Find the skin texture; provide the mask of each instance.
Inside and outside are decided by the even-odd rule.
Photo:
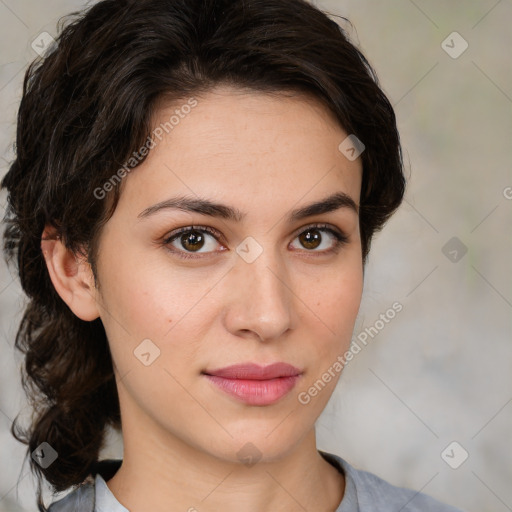
[[[223,87],[197,98],[199,104],[150,151],[147,160],[124,177],[119,205],[101,233],[98,263],[99,292],[87,262],[68,252],[60,240],[41,242],[51,278],[58,293],[76,315],[86,321],[101,317],[108,337],[115,368],[123,425],[124,461],[118,473],[107,484],[119,501],[132,512],[159,511],[334,511],[342,499],[345,479],[317,453],[314,425],[334,390],[339,373],[305,406],[296,399],[300,392],[307,391],[349,346],[361,299],[363,280],[358,213],[346,207],[288,224],[286,217],[290,211],[338,192],[345,192],[359,205],[362,171],[360,158],[350,162],[337,148],[347,135],[325,107],[307,95],[271,95]],[[251,361],[264,366],[281,360],[304,370],[294,389],[273,405],[250,406],[220,391],[202,375],[202,371]],[[205,198],[235,207],[247,215],[239,222],[169,208],[143,218],[137,216],[148,207],[176,195]],[[180,236],[166,246],[163,240],[174,230],[192,225],[212,227],[220,234],[218,240],[206,232],[203,247],[180,243]],[[325,223],[344,232],[349,240],[334,252],[327,252],[337,241],[330,233],[313,228],[310,233],[322,236],[318,247],[304,245],[304,232],[314,223]],[[150,339],[161,352],[147,367],[133,354],[143,339]],[[250,235],[264,251],[250,264],[235,251]],[[241,462],[236,454],[249,442],[255,447],[260,461],[250,466]],[[159,107],[154,119],[155,127],[169,119],[178,104]],[[177,255],[188,251],[199,258],[185,260]]]

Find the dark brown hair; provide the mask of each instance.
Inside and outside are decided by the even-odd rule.
[[[362,154],[363,172],[360,205],[360,225],[363,259],[366,264],[371,239],[400,205],[405,190],[401,150],[394,112],[366,58],[349,40],[345,31],[327,15],[303,0],[102,0],[82,13],[77,13],[59,28],[61,34],[45,56],[33,62],[26,72],[17,122],[16,156],[1,184],[8,192],[8,209],[5,217],[4,250],[6,260],[16,259],[21,284],[29,299],[16,336],[16,347],[26,355],[22,381],[34,409],[33,423],[24,431],[15,420],[11,429],[17,439],[27,444],[29,454],[44,441],[58,451],[58,459],[45,470],[29,459],[39,483],[38,504],[42,511],[41,484],[43,476],[57,492],[79,484],[94,470],[108,425],[120,429],[120,411],[109,346],[100,318],[88,323],[75,316],[55,291],[39,246],[45,223],[52,225],[70,250],[87,257],[96,278],[97,241],[102,227],[115,210],[122,187],[116,186],[100,201],[94,195],[147,139],[151,131],[151,119],[161,99],[170,101],[203,94],[222,83],[261,92],[303,92],[314,96],[331,110],[347,133],[356,135],[367,147]]]

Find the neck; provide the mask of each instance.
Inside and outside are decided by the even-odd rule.
[[[292,449],[278,460],[268,461],[262,460],[252,465],[223,460],[183,442],[167,432],[157,432],[153,429],[143,429],[123,422],[124,457],[120,470],[106,482],[116,499],[131,512],[141,512],[149,510],[156,512],[204,512],[221,510],[228,512],[243,510],[247,512],[302,512],[307,509],[322,512],[334,512],[341,501],[344,491],[344,479],[342,474],[322,457],[317,448],[314,428]],[[141,435],[140,432],[154,432],[150,434]]]

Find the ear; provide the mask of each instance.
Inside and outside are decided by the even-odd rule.
[[[92,321],[100,316],[96,300],[96,291],[92,269],[84,257],[76,255],[65,246],[53,227],[47,225],[43,232],[41,240],[41,249],[43,253],[51,280],[56,291],[77,317],[85,321]]]

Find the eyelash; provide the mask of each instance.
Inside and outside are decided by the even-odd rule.
[[[340,231],[330,228],[328,224],[315,224],[308,226],[297,234],[295,238],[308,231],[316,229],[327,232],[335,237],[335,245],[330,249],[321,251],[303,249],[307,252],[312,253],[318,253],[323,255],[337,252],[343,245],[347,244],[349,240],[347,236]],[[182,228],[175,232],[171,232],[163,241],[163,245],[167,246],[182,235],[191,232],[206,232],[214,237],[216,241],[220,243],[218,238],[221,238],[220,234],[215,229],[205,226],[191,226],[184,228]],[[178,257],[185,259],[197,259],[202,258],[201,254],[209,254],[207,253],[188,253],[185,251],[167,248],[172,253],[178,255]]]

